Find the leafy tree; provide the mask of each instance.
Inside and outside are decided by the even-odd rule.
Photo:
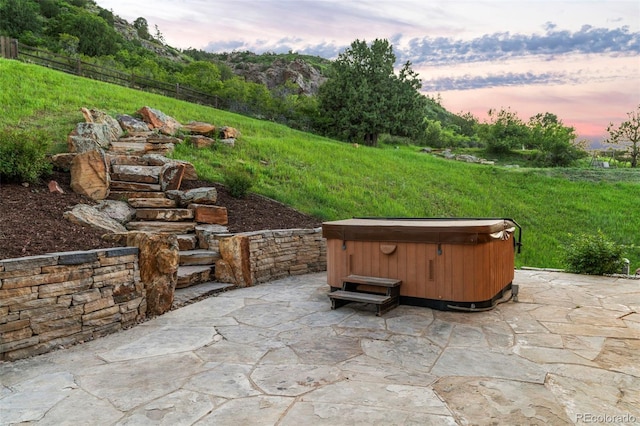
[[[62,14],[52,22],[48,31],[51,36],[56,37],[60,34],[65,33],[79,38],[78,52],[90,56],[94,56],[113,55],[118,51],[119,43],[122,39],[119,35],[104,19],[85,10],[77,10],[74,12],[70,12]]]
[[[210,94],[218,92],[223,86],[220,76],[220,72],[217,66],[211,62],[199,61],[195,61],[186,66],[182,71],[180,79],[182,83],[194,88]]]
[[[606,129],[610,136],[604,141],[607,143],[619,145],[628,145],[628,150],[631,160],[631,167],[637,167],[640,154],[640,105],[638,105],[637,110],[627,113],[628,120],[622,123],[616,128],[612,122]]]
[[[104,19],[110,26],[114,26],[115,19],[112,11],[100,8],[98,15],[100,17]]]
[[[394,72],[394,64],[396,59],[391,46],[387,40],[376,39],[369,47],[365,41],[355,40],[332,64],[333,75],[320,89],[318,95],[320,114],[323,118],[322,126],[327,134],[348,141],[362,141],[367,145],[376,145],[378,137],[381,133],[394,133],[399,136],[419,134],[423,129],[424,105],[424,97],[417,92],[421,85],[417,75],[411,69],[411,65],[408,61],[397,76]]]
[[[529,130],[525,123],[513,112],[509,109],[502,109],[498,111],[491,109],[487,112],[491,121],[478,126],[478,135],[486,144],[488,151],[494,153],[506,153],[526,143],[530,140]]]
[[[474,136],[476,132],[476,128],[478,123],[478,119],[470,112],[462,113],[462,112],[457,115],[454,115],[453,118],[454,123],[458,126],[460,134],[467,136]]]
[[[144,59],[135,67],[132,70],[136,75],[151,79],[159,80],[163,81],[167,81],[167,73],[157,62],[152,59]]]
[[[424,135],[421,139],[422,144],[438,148],[443,146],[442,135],[442,126],[440,121],[434,120],[425,119],[426,127],[424,131]]]
[[[39,33],[42,29],[42,21],[40,15],[40,7],[38,3],[30,0],[6,0],[0,3],[0,32],[9,36],[19,38],[24,32]]]
[[[75,36],[63,33],[64,34],[60,34],[59,40],[62,51],[66,54],[70,56],[76,56],[79,44],[79,38]]]
[[[40,11],[43,16],[47,19],[57,17],[61,12],[61,8],[58,0],[37,0],[40,7]]]
[[[556,115],[548,112],[544,114],[538,114],[530,118],[529,124],[531,140],[528,145],[539,150],[537,161],[542,164],[540,165],[558,167],[568,166],[574,161],[580,157],[583,151],[575,145],[576,136],[574,127],[565,127],[562,122]]]

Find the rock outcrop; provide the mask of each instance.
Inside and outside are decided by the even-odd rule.
[[[302,59],[298,58],[292,61],[287,61],[283,59],[277,59],[265,68],[262,62],[256,63],[245,60],[239,60],[241,55],[246,55],[246,51],[241,53],[233,53],[228,56],[225,63],[232,68],[235,74],[243,77],[248,81],[265,85],[268,89],[273,89],[283,85],[288,82],[296,85],[298,89],[298,94],[312,95],[316,94],[319,88],[327,79],[320,72],[320,71]]]

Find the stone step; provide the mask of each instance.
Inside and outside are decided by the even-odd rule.
[[[174,299],[172,307],[173,309],[184,306],[190,303],[207,297],[215,294],[229,290],[236,287],[232,284],[209,281],[196,284],[188,287],[184,287],[176,290],[174,294]]]
[[[211,205],[197,204],[193,203],[188,205],[188,208],[194,211],[195,218],[196,222],[206,224],[211,224],[224,225],[228,224],[228,215],[226,207]]]
[[[168,158],[160,156],[138,155],[130,155],[114,153],[107,153],[109,161],[109,164],[114,165],[148,166],[162,166],[169,161],[175,161]]]
[[[147,141],[141,142],[128,142],[120,140],[115,142],[111,142],[110,149],[110,153],[134,155],[157,154],[165,155],[173,151],[174,147],[174,143],[152,143]]]
[[[196,234],[181,234],[177,236],[179,250],[182,251],[195,250],[197,247],[197,238]]]
[[[177,222],[179,221],[190,220],[194,218],[194,211],[189,209],[171,208],[142,208],[136,210],[136,218],[139,220],[164,221]]]
[[[177,205],[176,201],[166,198],[134,198],[128,200],[130,206],[134,208],[140,209],[145,208],[156,208],[154,209],[163,208],[175,208]]]
[[[196,265],[209,265],[214,263],[221,258],[219,252],[210,250],[189,250],[185,251],[180,251],[179,255],[180,257],[179,264],[187,266]]]
[[[131,230],[153,232],[162,232],[174,234],[184,234],[194,232],[197,222],[173,222],[151,221],[133,221],[126,224],[126,229]]]
[[[176,288],[183,288],[204,282],[210,281],[214,276],[214,270],[213,265],[196,265],[194,266],[179,266],[177,274],[177,283]]]
[[[142,192],[136,191],[115,191],[111,190],[108,198],[114,200],[128,200],[130,201],[134,199],[143,198],[148,199],[152,198],[157,199],[166,199],[165,193],[161,192],[152,192],[146,191]]]
[[[143,183],[159,183],[159,175],[161,171],[161,166],[129,165],[111,165],[111,179],[117,181],[121,181]]]
[[[127,143],[140,142],[146,142],[148,137],[152,136],[153,132],[151,131],[149,132],[135,132],[135,134],[128,136],[123,136],[119,138],[117,142]]]
[[[117,191],[124,191],[147,192],[157,192],[161,191],[161,186],[158,184],[131,182],[120,181],[112,180],[110,184],[110,189]]]
[[[174,137],[156,133],[151,135],[147,137],[146,142],[156,145],[161,144],[179,144],[183,142],[181,139]]]
[[[114,153],[107,153],[108,162],[111,166],[118,165],[141,166],[146,166],[150,165],[147,159],[142,156],[132,155],[125,155]],[[156,163],[152,165],[157,165]]]

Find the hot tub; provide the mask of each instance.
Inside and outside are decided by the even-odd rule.
[[[514,261],[516,249],[520,249],[521,229],[515,221],[503,218],[455,219],[426,218],[406,219],[356,218],[323,223],[323,237],[327,239],[327,279],[332,291],[342,288],[344,277],[353,275],[395,279],[403,281],[400,287],[400,304],[423,306],[444,310],[479,310],[493,307],[511,287],[514,276]],[[378,292],[375,288],[361,287],[358,291]],[[517,228],[519,232],[517,242],[514,234]]]

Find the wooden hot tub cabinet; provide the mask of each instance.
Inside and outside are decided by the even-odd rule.
[[[521,238],[521,230],[518,224],[510,219],[397,219],[357,218],[323,223],[323,237],[327,239],[327,279],[332,291],[341,289],[345,277],[352,275],[397,279],[402,281],[400,288],[400,303],[434,308],[442,310],[458,309],[467,310],[490,308],[510,289],[514,276],[515,249],[520,247],[520,241],[516,242],[514,233],[517,227]],[[359,290],[374,293],[379,290],[362,286]]]

